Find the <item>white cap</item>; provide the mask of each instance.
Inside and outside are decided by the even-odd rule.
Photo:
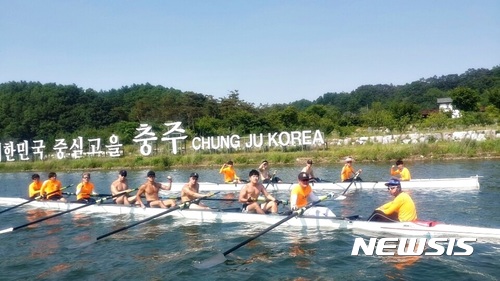
[[[171,180],[173,178],[170,176],[171,175],[167,176],[167,179]]]

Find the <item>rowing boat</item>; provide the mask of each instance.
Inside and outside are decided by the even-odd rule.
[[[479,190],[480,186],[479,181],[479,176],[475,176],[460,178],[446,178],[424,179],[413,179],[410,181],[402,181],[401,183],[403,190],[422,189],[459,191]],[[225,191],[229,192],[238,191],[245,185],[244,183],[236,184],[231,184],[207,182],[199,182],[200,187],[200,191]],[[350,182],[339,182],[335,183],[331,182],[318,182],[316,183],[311,183],[312,188],[317,191],[326,190],[341,191],[346,189]],[[352,184],[349,191],[383,189],[387,188],[385,185],[385,181],[376,182],[362,181],[357,181]],[[292,187],[295,183],[271,183],[266,185],[268,191],[290,191]],[[172,183],[171,192],[180,192],[184,184],[184,183]],[[162,183],[166,185],[168,183]]]
[[[431,222],[426,221],[389,223],[385,222],[371,222],[347,218],[336,217],[331,211],[325,212],[326,207],[321,208],[312,208],[308,213],[287,221],[283,226],[287,227],[300,228],[352,230],[377,234],[389,234],[407,237],[444,237],[451,238],[460,237],[492,239],[500,243],[500,228],[475,227]],[[199,222],[220,223],[233,222],[267,224],[274,224],[283,219],[285,215],[272,215],[252,214],[236,212],[227,212],[219,210],[196,210],[184,209],[170,212],[169,215],[175,218]],[[95,204],[75,212],[95,213],[128,214],[151,216],[162,212],[166,209],[132,207],[113,204]],[[51,201],[33,201],[23,206],[64,211],[83,205],[79,203],[67,203]],[[0,197],[0,205],[11,205],[23,203],[26,199]]]

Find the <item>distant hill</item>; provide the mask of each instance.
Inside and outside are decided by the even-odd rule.
[[[349,135],[358,127],[381,127],[391,130],[404,131],[410,126],[445,126],[479,124],[490,124],[498,121],[500,104],[500,66],[489,69],[471,69],[463,73],[423,79],[404,85],[364,85],[349,93],[326,93],[313,101],[300,100],[287,104],[256,106],[240,99],[237,89],[226,97],[217,99],[211,96],[148,84],[125,86],[107,91],[84,90],[76,85],[60,85],[53,83],[42,84],[38,82],[14,81],[0,84],[0,142],[18,141],[42,139],[49,141],[58,138],[73,138],[77,136],[108,137],[113,133],[117,134],[124,144],[131,143],[140,123],[149,123],[160,132],[165,122],[180,121],[189,137],[201,136],[276,132],[287,130],[318,129],[326,134]],[[452,96],[458,108],[462,107],[465,112],[464,118],[458,121],[447,121],[445,116],[432,116],[428,119],[423,119],[421,112],[437,108],[436,99]]]

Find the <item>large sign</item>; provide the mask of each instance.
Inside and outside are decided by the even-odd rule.
[[[298,146],[303,145],[323,145],[325,142],[322,133],[318,130],[314,131],[307,130],[303,131],[279,132],[265,134],[250,134],[247,138],[242,138],[238,135],[207,137],[195,137],[192,141],[192,148],[195,150],[218,150],[223,149],[260,148],[264,146],[271,147]]]
[[[44,140],[37,140],[30,142],[26,140],[19,143],[9,142],[0,143],[0,160],[9,162],[18,160],[22,161],[43,160],[49,157],[60,159],[70,158],[77,159],[85,156],[94,157],[119,157],[123,155],[122,145],[117,135],[113,134],[104,146],[100,138],[90,138],[85,140],[81,135],[69,142],[62,138],[55,139],[55,143],[50,153],[45,153],[46,146]],[[310,145],[325,145],[323,134],[318,130],[299,131],[252,134],[243,137],[236,135],[201,137],[194,137],[191,142],[191,146],[194,151],[236,149],[247,149],[267,147],[280,147]],[[160,141],[165,143],[165,147],[173,154],[178,154],[180,142],[185,142],[187,136],[181,122],[164,123],[166,130],[161,135]],[[131,140],[139,145],[139,153],[144,156],[150,156],[155,151],[154,147],[159,139],[152,126],[148,124],[141,124],[135,130],[139,133]]]
[[[122,155],[122,145],[119,141],[119,137],[113,134],[109,139],[107,144],[103,148],[101,138],[93,138],[87,139],[85,143],[83,137],[79,136],[71,141],[71,145],[64,139],[55,139],[55,144],[52,150],[55,158],[60,159],[71,158],[76,159],[81,158],[84,156],[101,156],[118,157]],[[12,162],[16,160],[25,161],[42,160],[44,160],[47,156],[45,152],[46,147],[44,140],[35,140],[31,142],[24,140],[22,142],[16,143],[11,141],[0,143],[1,148],[0,153],[0,161]]]

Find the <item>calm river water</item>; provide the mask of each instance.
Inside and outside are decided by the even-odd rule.
[[[207,270],[193,268],[193,262],[202,260],[232,247],[264,229],[268,225],[233,223],[196,223],[162,217],[111,236],[87,247],[74,249],[70,247],[145,218],[125,215],[70,213],[10,233],[0,234],[0,280],[193,280],[445,280],[497,280],[500,276],[499,262],[500,243],[474,243],[474,254],[468,257],[452,256],[424,256],[416,259],[358,256],[350,255],[355,238],[361,235],[349,231],[288,229],[279,227],[229,255],[229,261]],[[500,160],[475,161],[442,161],[407,163],[414,178],[466,177],[479,174],[481,187],[479,191],[466,192],[422,190],[411,193],[418,210],[419,218],[457,224],[500,228]],[[372,210],[391,199],[387,191],[361,191],[351,194],[343,201],[329,201],[325,203],[339,216],[354,215],[368,216]],[[0,173],[0,197],[26,196],[31,173]],[[0,214],[0,229],[22,225],[33,218],[47,216],[52,212],[23,207]],[[389,178],[388,171],[391,164],[378,164],[355,163],[355,168],[363,168],[362,178],[366,181],[383,181]],[[99,193],[109,193],[109,184],[117,178],[117,172],[94,172],[91,177]],[[316,175],[324,179],[338,181],[341,165],[314,167]],[[173,176],[175,181],[186,181],[193,170],[155,171],[159,181],[165,181],[167,175]],[[280,167],[277,175],[287,182],[294,181],[301,167]],[[200,175],[200,181],[221,182],[217,168],[196,170]],[[56,172],[63,185],[80,182],[80,172]],[[136,187],[145,181],[146,171],[128,171],[130,187]],[[240,167],[236,166],[239,176],[246,176],[252,167]],[[290,194],[278,193],[276,197],[286,200]],[[46,179],[47,171],[40,171],[42,179]]]

